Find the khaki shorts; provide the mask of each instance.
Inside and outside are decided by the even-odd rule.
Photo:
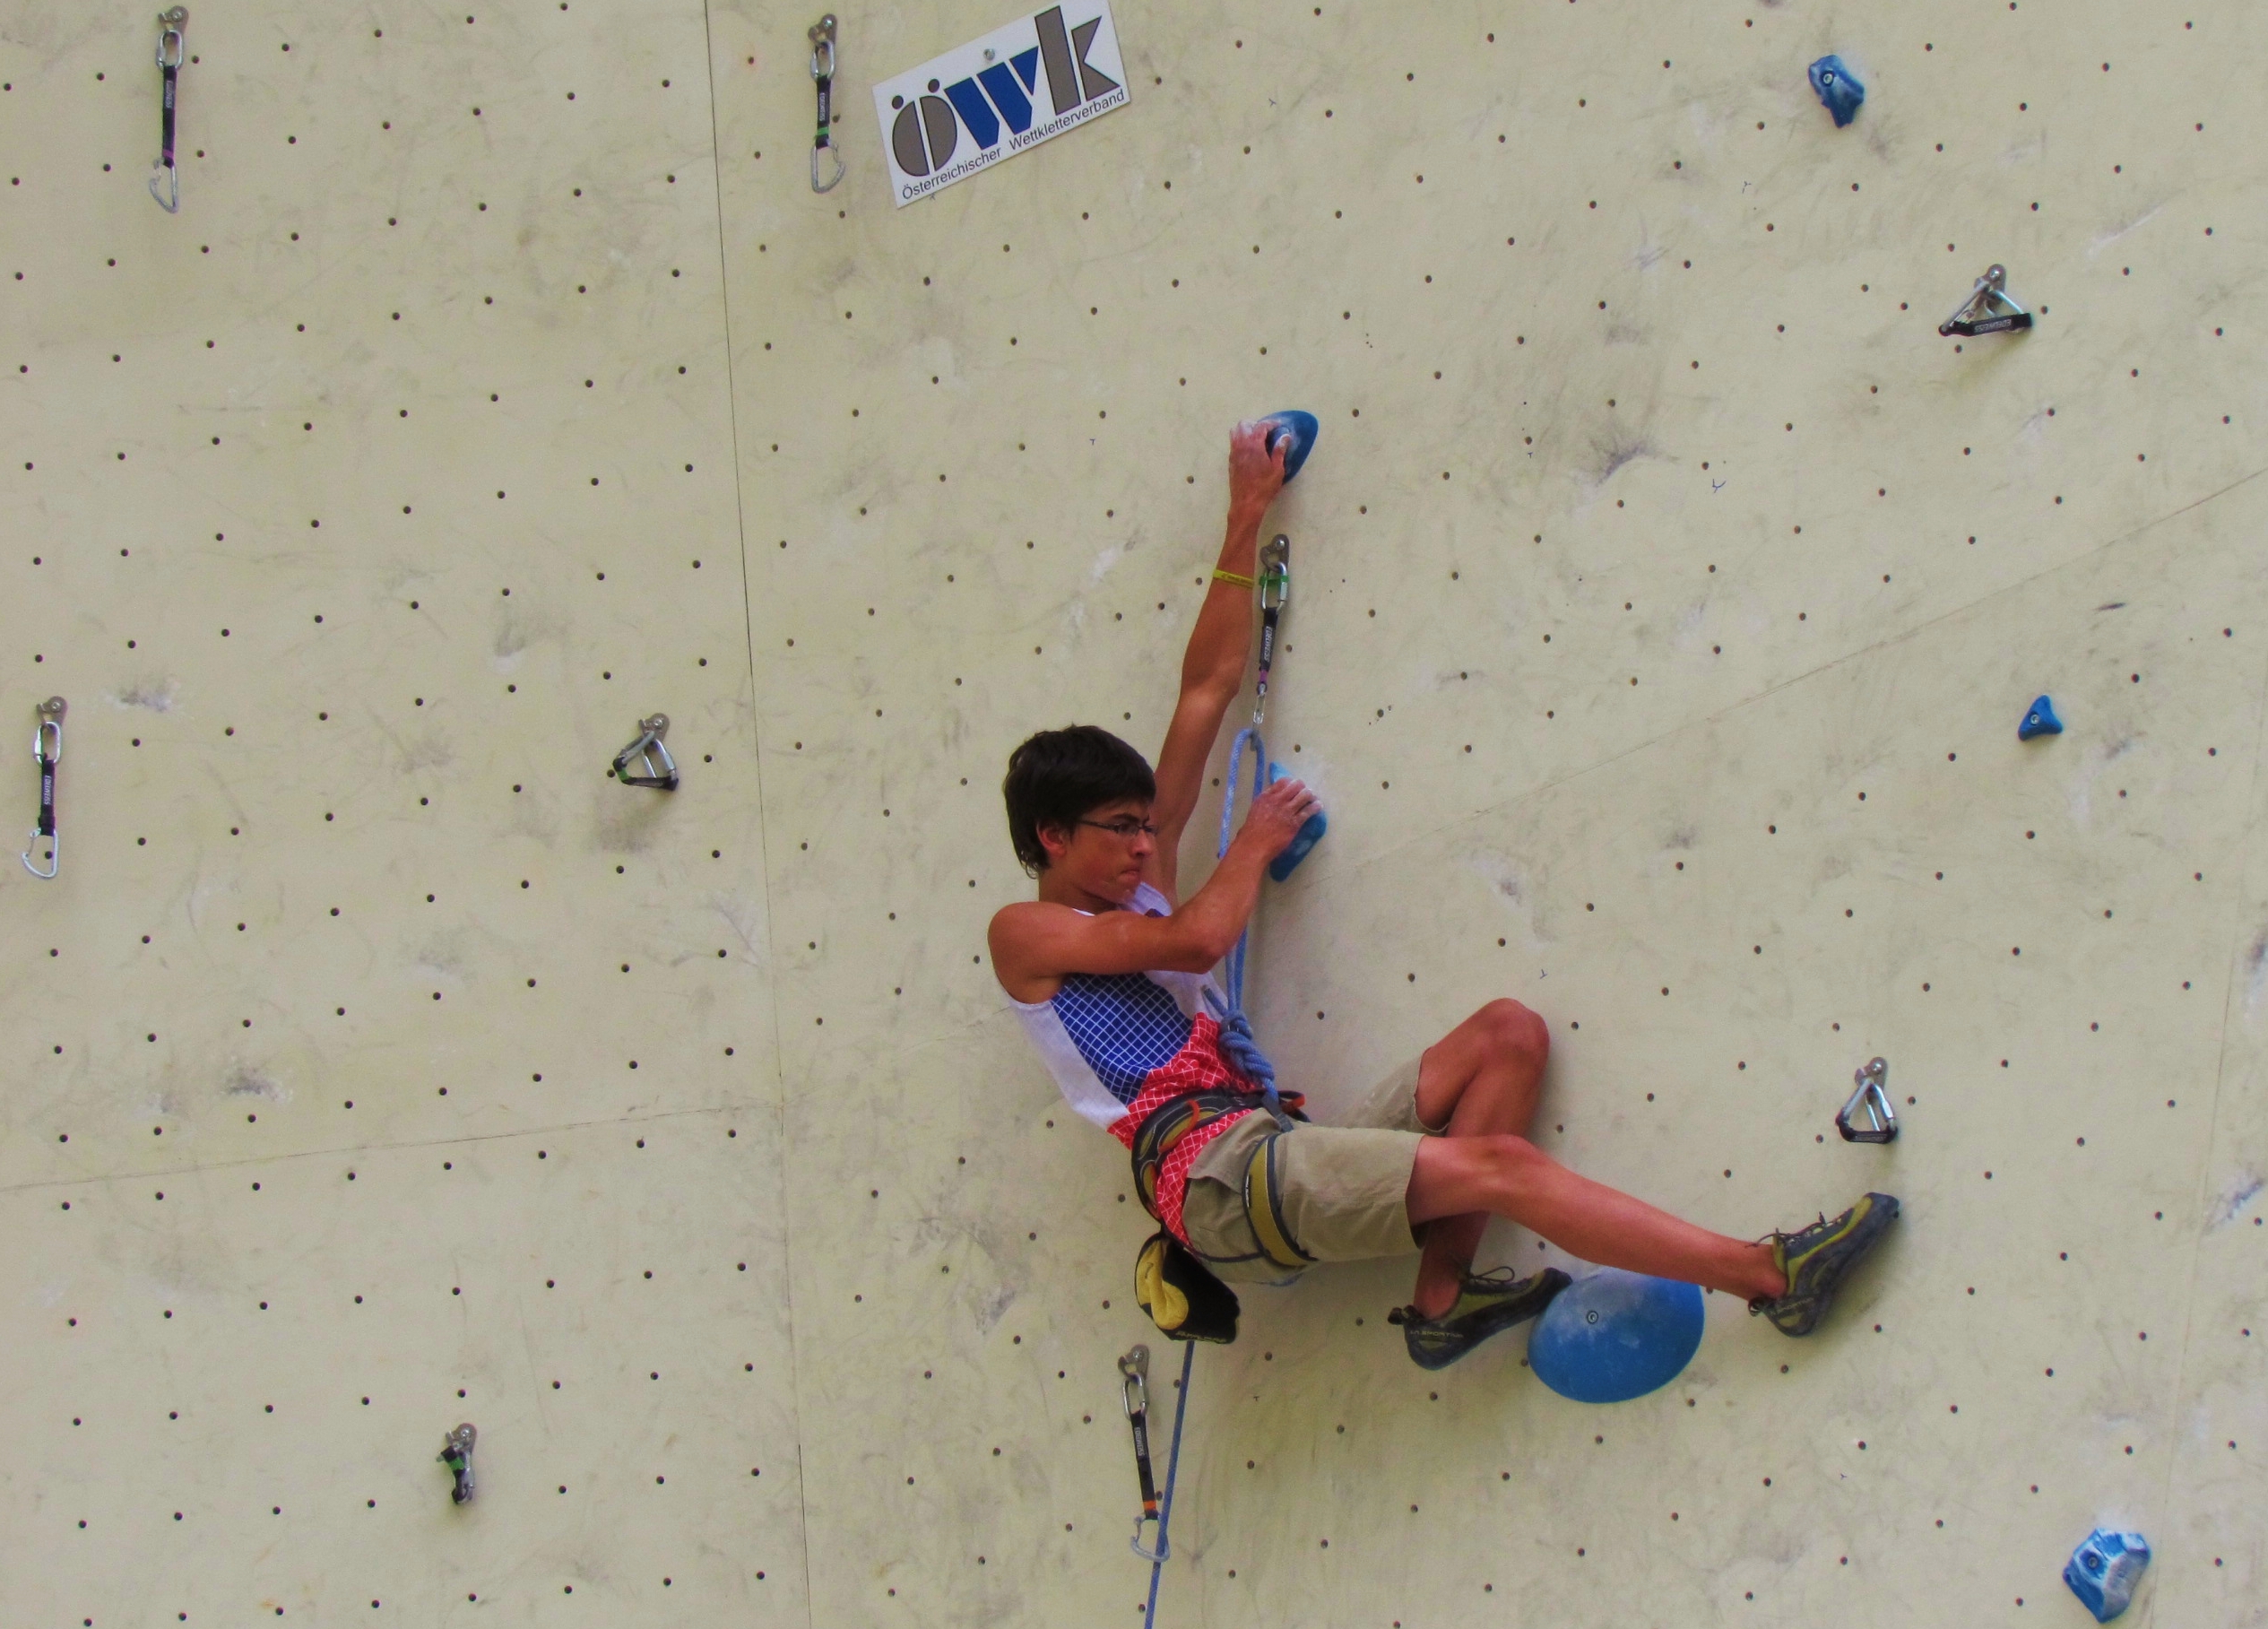
[[[1407,1191],[1421,1137],[1441,1133],[1420,1123],[1415,1099],[1420,1064],[1415,1058],[1395,1070],[1360,1099],[1339,1125],[1297,1124],[1277,1146],[1277,1187],[1283,1220],[1300,1251],[1320,1261],[1357,1260],[1408,1253],[1418,1248],[1408,1217]],[[1265,1112],[1245,1115],[1205,1148],[1192,1165],[1182,1217],[1190,1244],[1218,1278],[1230,1282],[1282,1282],[1286,1275],[1268,1260],[1251,1224],[1244,1205],[1245,1172],[1254,1153],[1277,1127]]]

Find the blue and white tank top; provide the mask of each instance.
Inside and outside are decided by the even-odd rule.
[[[1152,1072],[1177,1056],[1189,1043],[1197,1016],[1206,1011],[1203,992],[1212,982],[1209,975],[1153,971],[1112,975],[1069,974],[1052,1001],[1034,1004],[1010,1000],[1026,1031],[1071,1109],[1095,1124],[1108,1129],[1122,1120]],[[1170,915],[1173,908],[1160,892],[1142,882],[1125,908],[1155,916]]]

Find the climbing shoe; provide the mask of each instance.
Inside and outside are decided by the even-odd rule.
[[[1779,1297],[1757,1297],[1748,1303],[1751,1314],[1766,1316],[1782,1333],[1795,1338],[1808,1334],[1823,1316],[1840,1281],[1887,1231],[1900,1213],[1900,1200],[1891,1195],[1871,1192],[1833,1220],[1825,1218],[1792,1235],[1776,1232],[1769,1236],[1775,1266],[1786,1273],[1789,1289]]]
[[[1389,1313],[1389,1322],[1402,1326],[1410,1359],[1423,1368],[1437,1371],[1461,1357],[1487,1338],[1540,1314],[1554,1297],[1571,1283],[1568,1273],[1551,1268],[1528,1278],[1514,1279],[1511,1267],[1502,1267],[1485,1274],[1467,1273],[1457,1302],[1441,1318],[1423,1318],[1412,1305]]]

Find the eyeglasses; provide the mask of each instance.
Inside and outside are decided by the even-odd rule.
[[[1080,826],[1090,827],[1108,832],[1125,842],[1131,843],[1139,836],[1156,837],[1159,830],[1154,824],[1130,817],[1124,817],[1110,822],[1099,822],[1082,819],[1075,822]]]

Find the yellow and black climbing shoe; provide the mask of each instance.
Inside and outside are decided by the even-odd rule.
[[[1489,1337],[1540,1314],[1553,1299],[1572,1281],[1567,1273],[1551,1268],[1526,1278],[1514,1279],[1511,1267],[1502,1267],[1485,1274],[1466,1274],[1458,1301],[1440,1318],[1424,1319],[1412,1305],[1389,1313],[1389,1321],[1402,1327],[1410,1357],[1421,1367],[1435,1371],[1457,1360]]]
[[[1887,1231],[1900,1213],[1900,1202],[1892,1196],[1870,1192],[1832,1221],[1825,1218],[1792,1235],[1776,1232],[1770,1236],[1775,1266],[1785,1271],[1789,1288],[1779,1297],[1758,1297],[1749,1302],[1750,1313],[1764,1315],[1784,1334],[1796,1338],[1810,1333],[1823,1316],[1840,1281]]]

